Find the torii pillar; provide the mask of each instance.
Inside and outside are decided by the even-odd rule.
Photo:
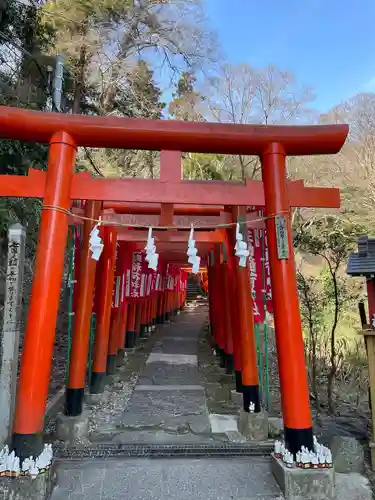
[[[20,376],[17,394],[17,400],[12,440],[12,445],[17,456],[23,459],[40,453],[43,444],[42,435],[50,375],[61,283],[63,271],[65,247],[68,228],[68,214],[63,212],[71,207],[71,191],[76,153],[76,144],[70,135],[64,132],[54,133],[50,141],[47,178],[36,258],[35,271],[30,300]],[[36,381],[33,386],[34,390],[30,390],[30,380]],[[59,206],[59,211],[53,208]]]
[[[276,342],[277,348],[285,441],[287,449],[295,454],[304,446],[311,450],[313,449],[313,434],[302,330],[298,296],[291,221],[287,186],[286,167],[286,154],[282,144],[272,143],[266,148],[261,156],[262,170],[266,209],[266,220],[273,300]]]

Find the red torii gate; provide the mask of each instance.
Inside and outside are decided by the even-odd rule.
[[[348,134],[347,125],[317,126],[262,126],[141,120],[111,117],[92,117],[39,112],[3,107],[0,111],[0,137],[4,138],[49,143],[48,172],[30,172],[29,177],[1,176],[0,196],[43,197],[43,208],[33,284],[27,323],[13,431],[12,447],[21,458],[38,454],[42,445],[42,433],[50,372],[70,207],[73,199],[98,200],[106,202],[155,203],[169,205],[169,218],[172,204],[233,206],[233,221],[241,214],[240,206],[265,206],[266,224],[268,235],[281,392],[286,446],[294,453],[303,445],[312,449],[313,436],[296,281],[290,214],[290,206],[338,207],[340,202],[338,189],[308,188],[299,183],[287,184],[285,160],[287,155],[333,154],[340,150]],[[161,150],[165,158],[159,179],[98,179],[85,174],[73,174],[77,146]],[[219,182],[198,182],[181,180],[180,151],[209,153],[259,155],[261,159],[263,182],[249,181],[245,183]],[[284,220],[287,239],[287,253],[282,259],[278,253],[276,230],[276,216]],[[248,285],[247,269],[238,268],[235,273],[240,290],[245,290]],[[251,314],[239,319],[242,327],[252,332]],[[258,388],[248,378],[249,389],[255,394]]]

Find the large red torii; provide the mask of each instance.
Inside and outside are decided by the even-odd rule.
[[[112,202],[204,205],[265,206],[266,223],[268,234],[281,391],[286,444],[290,451],[295,452],[302,446],[312,447],[312,427],[296,281],[291,225],[289,214],[291,206],[338,207],[340,202],[338,189],[306,188],[299,183],[287,185],[285,159],[287,155],[333,154],[338,152],[345,142],[348,132],[347,125],[315,126],[284,126],[230,125],[211,123],[183,123],[175,121],[157,121],[110,117],[94,117],[46,113],[4,107],[0,109],[0,138],[49,143],[48,173],[32,172],[28,177],[0,176],[0,196],[34,196],[43,198],[43,208],[32,292],[28,316],[13,432],[13,447],[20,458],[39,454],[48,388],[68,222],[72,199],[99,200]],[[148,149],[164,151],[165,159],[159,179],[97,179],[85,174],[74,174],[76,150],[78,146],[131,149]],[[180,151],[208,153],[258,155],[262,164],[262,183],[251,181],[244,183],[182,181],[181,176]],[[284,231],[284,256],[279,254],[281,225]],[[240,283],[245,286],[245,277]]]

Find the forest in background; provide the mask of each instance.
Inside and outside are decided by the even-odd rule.
[[[65,62],[62,111],[94,115],[138,117],[161,120],[210,121],[231,123],[284,124],[350,123],[350,136],[339,155],[289,158],[288,171],[291,178],[303,179],[307,185],[340,187],[343,205],[339,211],[297,210],[293,215],[299,287],[306,340],[306,350],[312,394],[317,409],[327,408],[330,413],[340,412],[343,406],[368,414],[367,375],[363,345],[356,334],[358,327],[357,302],[363,295],[362,284],[345,276],[346,261],[360,234],[370,233],[374,218],[375,148],[375,93],[361,93],[336,106],[325,115],[314,110],[314,89],[300,83],[288,69],[271,66],[260,68],[245,63],[233,65],[221,51],[219,40],[206,19],[202,0],[0,0],[0,104],[40,110],[56,110],[52,82],[56,54],[62,54]],[[77,168],[100,176],[156,178],[159,173],[159,154],[153,151],[84,149],[79,150]],[[243,180],[247,178],[260,178],[258,158],[210,154],[183,154],[183,172],[186,179]],[[0,243],[2,247],[0,269],[3,275],[7,227],[17,220],[26,226],[28,235],[27,251],[29,275],[32,271],[40,214],[40,201],[0,198]],[[2,174],[26,175],[29,168],[46,169],[47,149],[44,145],[3,140],[0,144],[0,168]]]

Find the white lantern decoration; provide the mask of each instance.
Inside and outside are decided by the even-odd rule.
[[[246,267],[247,261],[247,259],[249,255],[249,251],[247,247],[247,243],[243,240],[243,236],[240,230],[240,225],[241,224],[237,223],[236,228],[236,238],[235,253],[236,257],[239,257],[239,266],[242,267]]]
[[[199,271],[201,258],[197,255],[197,248],[195,247],[194,232],[193,224],[192,223],[188,242],[188,248],[187,252],[188,258],[188,262],[193,265],[192,270],[193,274],[197,274]]]
[[[101,223],[99,220],[99,223],[95,225],[90,234],[89,245],[90,250],[92,253],[92,259],[98,261],[102,253],[104,246],[103,241],[99,235],[99,227]]]
[[[145,248],[146,252],[146,260],[148,263],[148,267],[156,272],[157,270],[159,255],[156,251],[155,241],[153,237],[152,236],[152,228],[150,227],[148,232],[148,236],[147,243]]]

